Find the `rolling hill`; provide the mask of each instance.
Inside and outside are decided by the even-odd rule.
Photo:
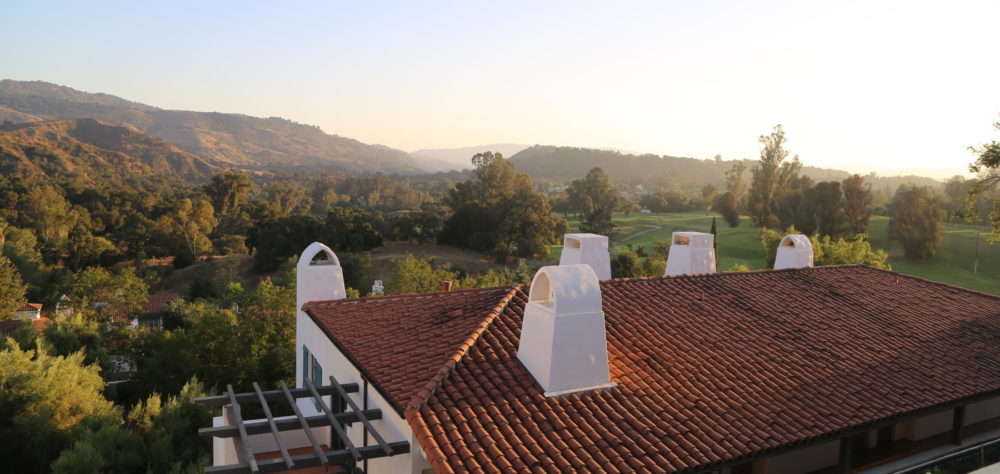
[[[91,118],[116,125],[123,125],[168,141],[188,152],[204,158],[247,169],[277,171],[320,170],[355,172],[415,173],[423,170],[406,152],[383,146],[366,144],[353,139],[325,133],[319,128],[276,117],[260,118],[238,114],[166,110],[105,94],[94,94],[44,82],[1,80],[0,85],[0,122],[14,123]]]
[[[565,183],[584,177],[591,168],[600,167],[616,182],[640,184],[650,189],[696,189],[706,184],[714,184],[721,188],[725,183],[725,172],[731,168],[736,161],[709,160],[648,154],[638,155],[623,153],[619,151],[569,147],[541,146],[536,145],[523,150],[508,158],[518,169],[535,179],[558,183]],[[804,166],[801,173],[817,181],[842,180],[850,174],[845,171]],[[940,186],[940,182],[930,178],[915,176],[885,178],[879,176],[879,181],[897,183],[905,182],[925,185]],[[755,162],[746,160],[748,171]],[[744,178],[749,182],[749,170]]]
[[[124,126],[118,126],[88,118],[83,119],[37,122],[0,126],[0,172],[5,176],[54,179],[69,178],[91,183],[106,179],[128,179],[136,175],[147,177],[157,176],[182,178],[188,181],[204,181],[223,169],[223,164],[188,153],[166,141]]]

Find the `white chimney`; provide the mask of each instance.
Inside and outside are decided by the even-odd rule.
[[[814,254],[810,240],[807,236],[800,234],[792,234],[784,237],[778,245],[774,269],[799,268],[805,268],[812,267]]]
[[[714,249],[714,235],[700,232],[673,232],[672,237],[672,242],[670,247],[664,275],[671,276],[678,275],[716,273],[716,259]]]
[[[531,285],[528,302],[525,308],[518,352],[518,358],[541,386],[546,397],[611,387],[616,384],[610,382],[604,314],[598,277],[589,265],[544,266],[536,273]]]
[[[583,264],[590,265],[599,280],[606,280],[611,279],[610,260],[608,241],[608,236],[588,233],[578,233],[576,234],[565,234],[563,250],[560,257],[560,265],[572,265]]]
[[[300,311],[304,304],[311,301],[325,301],[342,299],[346,297],[346,291],[342,268],[334,252],[328,246],[315,242],[307,247],[302,253],[297,264],[297,275],[296,310]]]

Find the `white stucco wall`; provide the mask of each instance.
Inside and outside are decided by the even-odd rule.
[[[964,425],[966,426],[988,420],[988,419],[1000,417],[1000,398],[995,398],[968,405],[966,408]]]
[[[373,386],[369,385],[367,404],[368,409],[382,409],[382,419],[372,421],[372,425],[384,438],[387,442],[406,441],[410,443],[410,453],[385,458],[370,460],[366,472],[373,474],[386,473],[418,473],[431,467],[421,454],[421,449],[408,424],[382,396]],[[324,379],[332,374],[340,384],[357,383],[360,388],[359,392],[349,394],[359,407],[365,408],[363,393],[365,380],[362,375],[329,339],[309,316],[300,311],[297,317],[297,339],[296,374],[297,386],[303,386],[302,375],[302,347],[304,343],[323,368]],[[348,435],[356,446],[363,446],[363,424],[355,423],[347,429]],[[298,404],[305,415],[318,413],[309,399],[301,399]],[[369,434],[368,445],[377,445],[374,437]]]

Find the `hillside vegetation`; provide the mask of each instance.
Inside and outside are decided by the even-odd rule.
[[[558,183],[566,183],[585,175],[594,167],[602,168],[616,183],[640,184],[651,190],[671,190],[678,191],[698,188],[709,183],[719,187],[725,186],[725,173],[738,161],[715,159],[705,160],[692,158],[654,155],[650,154],[639,155],[625,154],[615,151],[570,147],[536,146],[525,149],[510,157],[511,162],[534,179]],[[874,185],[893,190],[901,183],[940,186],[940,182],[927,177],[908,176],[900,177],[879,178]],[[845,171],[804,166],[800,172],[816,181],[839,181],[851,175]],[[755,161],[743,160],[749,167]]]
[[[5,80],[0,82],[0,122],[19,123],[29,121],[93,118],[116,125],[126,125],[153,136],[161,138],[203,158],[251,169],[276,170],[333,170],[353,172],[417,172],[421,169],[407,153],[382,146],[365,144],[353,139],[325,133],[317,127],[297,123],[281,118],[260,118],[237,114],[166,110],[104,94],[92,94],[48,83]]]
[[[0,169],[6,177],[19,176],[25,178],[69,178],[91,183],[105,179],[125,179],[136,175],[173,177],[193,181],[204,181],[222,170],[219,163],[186,152],[168,142],[126,127],[113,125],[93,119],[70,120],[39,122],[0,127]]]

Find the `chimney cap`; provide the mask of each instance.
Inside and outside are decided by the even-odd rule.
[[[590,265],[585,264],[573,265],[545,266],[539,269],[532,281],[529,293],[529,304],[539,305],[556,314],[564,315],[569,314],[575,314],[602,310],[602,303],[599,279]]]
[[[784,237],[780,243],[780,247],[786,247],[805,248],[812,249],[811,242],[809,237],[803,234],[789,234]]]
[[[334,252],[327,246],[318,242],[313,242],[301,253],[296,267],[300,269],[315,265],[331,265],[340,266],[339,260]],[[326,257],[322,259],[316,259],[322,255]]]
[[[590,233],[572,233],[568,234],[564,234],[564,248],[573,248],[592,249],[607,250],[609,241],[608,236]]]
[[[714,235],[709,233],[705,233],[693,231],[680,231],[672,233],[672,244],[676,244],[698,248],[710,248],[714,247]]]

